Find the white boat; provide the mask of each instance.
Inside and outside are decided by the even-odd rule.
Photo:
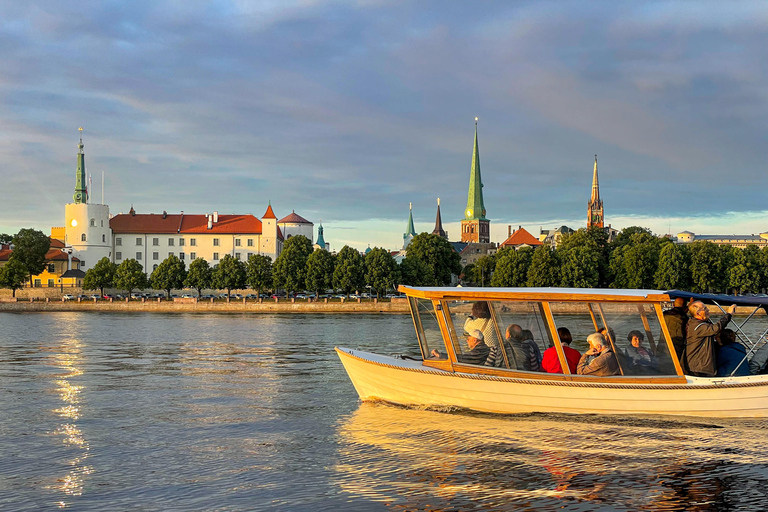
[[[421,357],[387,356],[341,347],[336,350],[360,398],[365,401],[383,401],[406,406],[438,408],[459,408],[492,413],[526,413],[535,412],[611,414],[655,414],[718,417],[768,417],[768,375],[713,377],[709,378],[684,375],[661,310],[676,297],[695,297],[709,304],[724,305],[732,303],[756,307],[747,320],[762,306],[760,298],[701,295],[675,291],[539,288],[418,288],[401,286],[400,290],[408,295]],[[468,351],[465,328],[480,327],[490,345],[504,339],[506,327],[515,324],[530,334],[542,352],[552,346],[563,372],[558,374],[524,370],[521,363],[506,356],[502,368],[459,362]],[[632,365],[627,358],[619,357],[619,374],[608,377],[572,374],[556,331],[560,327],[569,328],[574,340],[571,346],[584,352],[586,336],[606,327],[611,334],[608,338],[615,353],[624,354],[629,346],[628,333],[642,333],[648,350],[656,356],[653,368]],[[765,332],[753,343],[744,332],[742,325],[731,325],[747,348],[752,349],[765,340]],[[485,315],[467,316],[474,308],[486,311]],[[442,355],[434,358],[435,349]]]

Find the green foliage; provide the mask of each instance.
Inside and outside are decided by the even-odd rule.
[[[227,254],[220,260],[219,264],[214,267],[212,273],[212,282],[214,287],[220,289],[226,289],[229,296],[232,289],[243,289],[246,285],[246,264],[229,254]]]
[[[202,294],[202,289],[212,287],[212,270],[206,260],[202,258],[197,258],[190,264],[184,284],[184,285],[196,289],[198,293],[199,298]]]
[[[496,264],[494,273],[490,284],[495,287],[519,287],[526,286],[528,279],[528,273],[532,263],[534,253],[534,249],[530,247],[523,247],[517,250],[511,249],[503,249],[496,254]]]
[[[434,274],[432,268],[420,259],[414,257],[406,256],[401,262],[399,266],[400,282],[402,284],[412,286],[428,286],[435,282]]]
[[[114,286],[119,289],[126,290],[129,296],[134,289],[142,290],[148,286],[146,275],[141,264],[136,259],[126,259],[116,269],[114,281]]]
[[[0,288],[7,288],[12,290],[12,296],[15,297],[16,290],[23,287],[28,275],[26,267],[19,261],[11,258],[4,266],[0,267]]]
[[[287,239],[280,254],[272,267],[274,286],[278,288],[282,288],[292,292],[305,290],[306,287],[305,282],[307,266],[307,260],[309,256],[313,252],[312,245],[309,239],[301,235],[297,235]]]
[[[364,284],[364,270],[362,257],[358,251],[350,247],[345,245],[336,257],[336,262],[332,281],[333,287],[342,291],[348,296],[351,291],[360,289]]]
[[[760,263],[760,251],[756,246],[752,245],[742,249],[737,249],[731,253],[733,257],[733,262],[728,271],[729,283],[728,287],[733,289],[734,293],[755,292],[760,291],[762,282]]]
[[[186,277],[186,272],[185,263],[176,256],[171,253],[164,261],[160,263],[150,276],[150,282],[152,287],[156,289],[161,289],[166,291],[169,300],[171,297],[171,290],[183,288]]]
[[[668,290],[675,289],[686,290],[690,289],[691,284],[690,261],[690,255],[687,246],[677,244],[670,242],[664,242],[660,251],[658,267],[655,276],[655,287],[660,290]]]
[[[530,266],[528,272],[527,286],[536,287],[546,287],[557,286],[560,280],[557,259],[555,253],[549,245],[543,245],[536,248],[533,253]]]
[[[365,272],[364,279],[366,284],[374,289],[378,298],[390,287],[394,287],[398,279],[398,266],[394,259],[388,250],[381,248],[375,247],[364,257],[364,266]]]
[[[45,256],[50,247],[50,238],[40,231],[32,229],[25,229],[20,230],[13,238],[14,249],[11,255],[11,259],[15,259],[23,265],[31,282],[32,276],[42,273],[46,267],[46,261]]]
[[[587,233],[587,229],[580,229],[574,233],[564,238],[561,244],[556,250],[556,254],[559,265],[560,286],[567,287],[597,287],[600,282],[600,274],[602,251],[594,237]]]
[[[452,274],[459,275],[461,271],[461,258],[448,241],[438,235],[422,233],[413,238],[410,245],[408,246],[406,259],[413,258],[420,260],[430,268],[432,281],[423,284],[429,286],[442,286],[450,284]]]
[[[459,277],[463,285],[470,284],[474,284],[475,270],[475,266],[473,263],[469,263],[463,268]]]
[[[85,276],[82,283],[82,287],[87,290],[94,290],[99,289],[102,296],[104,295],[104,288],[114,286],[115,274],[118,266],[107,257],[103,257],[90,269],[86,271]]]
[[[4,233],[0,233],[0,245],[7,245],[11,243],[13,239],[13,235],[11,235]]]
[[[246,283],[260,295],[262,290],[270,289],[273,285],[272,260],[270,256],[255,254],[249,256],[247,263],[246,278]]]
[[[650,229],[638,226],[631,226],[621,230],[615,239],[610,245],[611,250],[628,244],[631,240],[633,235],[640,234],[644,234],[652,236],[654,235]]]
[[[613,276],[612,288],[629,289],[646,289],[654,287],[662,240],[646,230],[637,230],[628,237],[624,239],[624,243],[615,247],[610,255],[610,269]]]
[[[495,255],[484,255],[477,259],[474,266],[474,272],[473,281],[474,283],[483,287],[491,283],[491,279],[495,269],[497,260]]]
[[[702,293],[722,290],[725,287],[724,282],[723,262],[722,260],[723,252],[720,247],[712,243],[702,240],[691,243],[689,247],[691,258],[691,265],[692,291]]]
[[[333,255],[327,251],[318,248],[307,258],[307,273],[305,281],[305,285],[306,289],[314,291],[318,296],[333,285],[333,276],[335,268],[335,259]]]

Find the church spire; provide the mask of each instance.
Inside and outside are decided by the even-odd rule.
[[[440,206],[440,198],[437,198],[437,211],[436,218],[435,227],[432,233],[440,236],[448,240],[447,232],[443,229],[441,217]]]
[[[481,176],[478,137],[477,124],[477,116],[475,119],[475,131],[474,144],[468,194],[468,200],[465,215],[465,220],[477,219],[482,220],[486,220],[486,212],[484,204],[482,190],[483,186]]]
[[[404,233],[403,238],[404,239],[403,250],[405,250],[410,243],[412,239],[416,236],[413,220],[412,213],[412,203],[409,203],[409,216],[406,233]]]
[[[325,250],[326,244],[325,240],[324,239],[324,230],[321,219],[319,224],[318,231],[318,235],[316,245],[320,247],[321,249]]]
[[[83,128],[79,127],[80,137],[78,146],[76,180],[76,185],[73,199],[75,204],[83,203],[87,203],[88,197],[85,169],[85,162],[84,147],[82,137]]]
[[[597,155],[595,155],[591,196],[588,206],[588,212],[587,227],[604,227],[604,216],[603,203],[600,198],[599,189]]]

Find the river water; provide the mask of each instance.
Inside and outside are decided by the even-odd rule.
[[[501,416],[409,409],[360,402],[332,347],[340,345],[383,353],[413,353],[415,346],[413,326],[408,315],[185,315],[94,313],[0,314],[0,510],[242,511],[251,510],[344,511],[375,510],[764,510],[768,491],[768,429],[765,421],[538,415]]]

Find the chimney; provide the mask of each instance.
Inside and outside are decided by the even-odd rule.
[[[213,214],[213,222],[216,223],[218,222],[218,211],[214,211]]]
[[[207,219],[207,229],[212,229],[213,217],[209,214],[206,215]]]
[[[163,213],[162,218],[165,219],[167,218],[167,211],[164,210]]]
[[[512,231],[511,225],[508,225],[508,237],[511,237]]]

